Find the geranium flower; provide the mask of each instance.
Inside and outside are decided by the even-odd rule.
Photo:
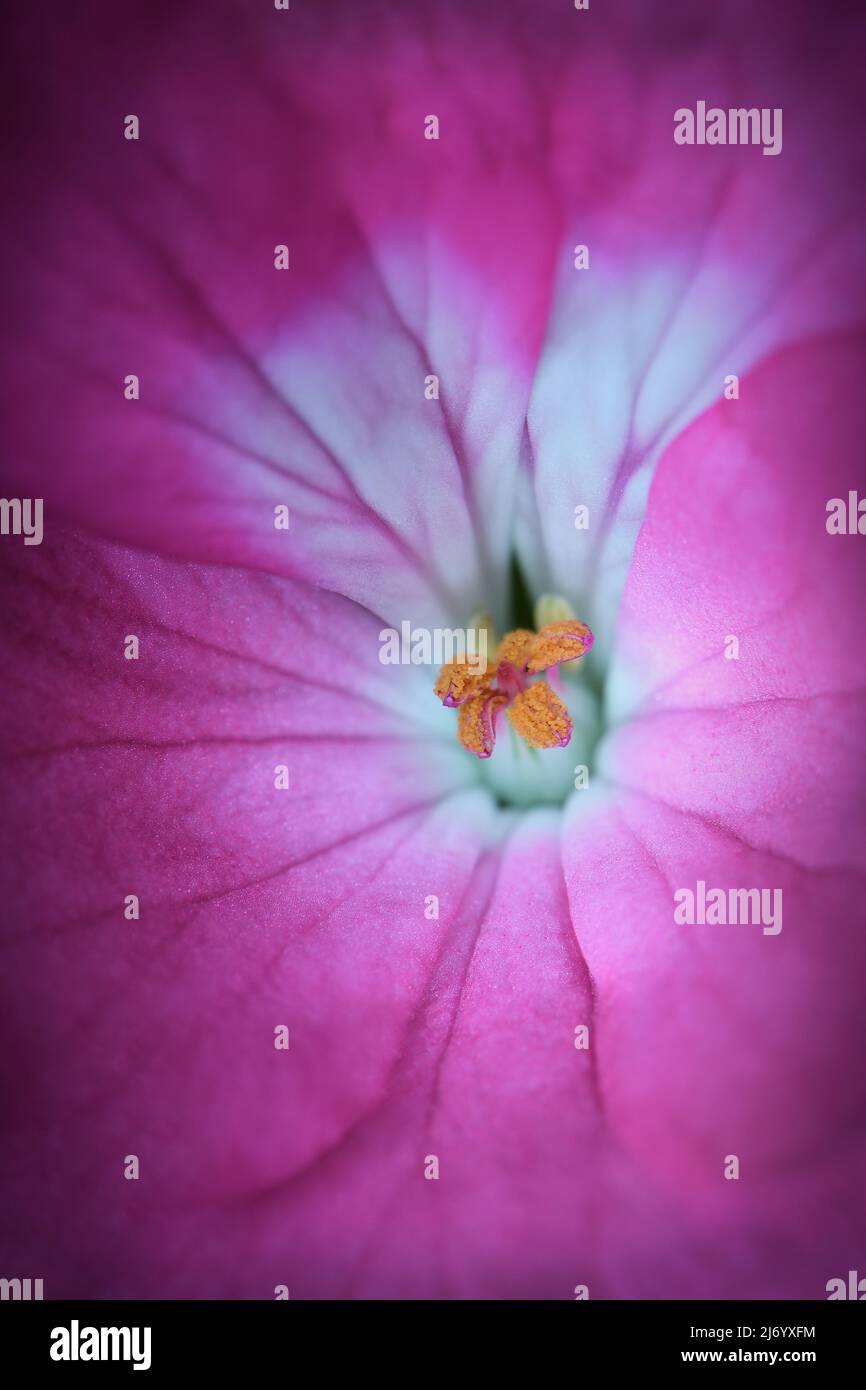
[[[45,1297],[322,1298],[824,1297],[827,1280],[863,1266],[863,539],[826,532],[826,500],[864,491],[862,167],[858,18],[818,8],[547,4],[145,7],[23,8],[7,22],[15,144],[9,155],[3,337],[4,497],[44,497],[44,544],[2,535],[4,676],[2,1274],[44,1278]],[[538,681],[523,653],[511,665],[508,715],[552,685],[573,731],[566,747],[531,748],[504,725],[489,758],[460,746],[453,712],[435,699],[436,668],[379,663],[382,624],[463,629],[482,611],[502,634],[540,629],[533,606],[557,595],[595,636],[592,650]],[[784,110],[782,151],[675,144],[674,111],[697,101]],[[783,891],[783,930],[675,923],[674,892],[697,885]]]

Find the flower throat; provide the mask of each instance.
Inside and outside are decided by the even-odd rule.
[[[444,662],[433,690],[445,706],[458,709],[457,735],[464,748],[482,760],[493,754],[499,714],[505,712],[514,730],[532,749],[563,748],[570,742],[574,725],[565,703],[544,675],[550,673],[555,682],[561,665],[575,662],[591,648],[594,638],[589,626],[577,618],[567,601],[554,595],[543,595],[532,610],[519,566],[512,560],[512,608],[518,622],[529,613],[536,627],[517,626],[498,640],[490,617],[479,613],[473,621],[482,638],[475,645],[475,659]],[[493,661],[480,661],[480,653],[492,651]]]

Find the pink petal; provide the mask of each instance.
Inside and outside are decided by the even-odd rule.
[[[864,687],[861,602],[866,556],[855,538],[827,536],[825,501],[850,484],[863,490],[863,343],[839,337],[782,353],[746,379],[740,401],[720,404],[675,442],[659,469],[624,602],[610,704],[616,724],[599,751],[600,781],[592,797],[574,806],[566,828],[566,872],[576,929],[596,986],[597,1062],[612,1133],[657,1188],[721,1231],[722,1262],[741,1245],[749,1264],[735,1297],[823,1298],[826,1279],[863,1244],[862,1130],[855,1117],[864,1100],[860,1058],[866,1038],[859,998],[866,974],[862,896],[866,740],[854,712]],[[783,920],[779,935],[766,935],[761,925],[676,925],[673,894],[700,881],[723,889],[759,886],[782,890]],[[740,1156],[741,1182],[724,1182],[721,1170],[728,1154]],[[703,1288],[724,1292],[736,1279],[718,1268]],[[724,659],[727,635],[740,635],[739,659]]]

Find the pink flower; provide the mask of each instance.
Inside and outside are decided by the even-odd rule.
[[[482,15],[450,1],[435,7],[143,7],[118,25],[114,7],[93,5],[59,24],[36,7],[10,25],[17,140],[4,265],[10,280],[0,381],[8,427],[2,496],[45,498],[44,544],[2,536],[4,689],[2,1273],[44,1278],[46,1297],[361,1297],[490,1298],[823,1297],[827,1280],[863,1263],[863,541],[826,532],[827,499],[864,493],[862,176],[857,20],[790,8],[504,5]],[[500,632],[534,628],[533,603],[560,594],[596,637],[591,651],[539,682],[529,657],[498,666],[478,714],[473,758],[431,692],[435,670],[378,661],[382,627],[460,628],[486,610]],[[784,110],[783,151],[675,144],[674,111],[700,100]],[[701,882],[723,891],[781,890],[783,927],[675,923],[674,895]],[[492,733],[497,701],[548,701],[555,680],[571,742],[534,751]]]

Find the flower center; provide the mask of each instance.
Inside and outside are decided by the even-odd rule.
[[[505,722],[493,755],[488,760],[477,763],[479,779],[495,796],[502,807],[530,807],[538,805],[562,805],[575,791],[588,789],[593,771],[595,750],[603,731],[599,699],[586,677],[581,663],[574,663],[578,670],[563,667],[558,692],[566,705],[573,727],[570,743],[563,747],[533,749]]]
[[[444,705],[457,710],[456,733],[464,748],[485,764],[485,779],[502,803],[526,805],[542,802],[561,802],[588,772],[588,760],[599,733],[598,704],[586,681],[574,678],[577,664],[593,645],[593,635],[587,624],[578,619],[566,601],[548,594],[535,604],[536,629],[516,628],[497,641],[490,618],[478,614],[471,626],[484,630],[484,640],[475,642],[476,658],[444,664],[433,689]],[[492,661],[480,654],[493,651]]]
[[[491,756],[494,749],[498,716],[504,709],[513,727],[533,749],[567,746],[574,727],[565,703],[543,676],[563,663],[577,659],[590,649],[594,637],[587,625],[574,618],[545,625],[539,632],[519,628],[507,634],[497,645],[492,666],[485,660],[445,663],[434,688],[445,706],[459,709],[457,735],[465,748],[483,760]]]

